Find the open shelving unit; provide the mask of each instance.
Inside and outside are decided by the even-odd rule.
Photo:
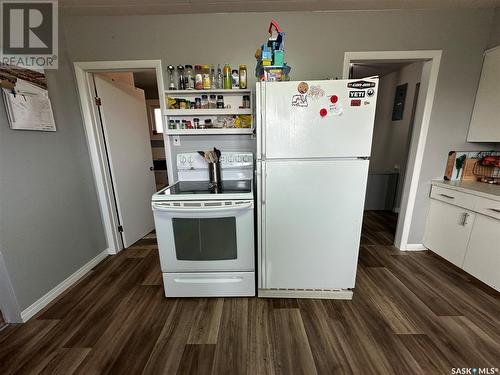
[[[213,135],[236,134],[252,134],[254,131],[255,123],[253,113],[253,104],[252,91],[249,89],[214,89],[212,90],[165,90],[166,109],[164,113],[165,119],[165,129],[164,131],[166,135]],[[206,119],[211,119],[215,125],[218,116],[237,116],[240,115],[250,115],[252,126],[249,128],[222,128],[200,129],[168,129],[169,120],[193,120],[193,118],[199,118],[201,124]],[[217,109],[168,109],[168,101],[169,97],[194,101],[196,97],[201,97],[201,95],[224,95],[224,104],[229,107]],[[240,108],[243,103],[243,98],[244,94],[250,96],[250,108]]]

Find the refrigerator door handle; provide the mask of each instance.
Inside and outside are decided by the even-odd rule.
[[[258,160],[262,159],[261,148],[262,142],[261,138],[262,124],[262,102],[261,104],[262,96],[262,83],[257,81],[256,86],[256,117],[255,115],[256,121],[256,132],[257,136],[256,143],[256,155]]]
[[[266,149],[266,129],[265,129],[267,122],[267,118],[266,114],[267,110],[267,97],[266,82],[262,82],[261,85],[261,121],[261,140],[260,138],[261,146],[261,159],[265,159]]]
[[[259,262],[260,268],[259,283],[259,287],[265,289],[267,288],[267,281],[266,258],[267,260],[266,251],[266,207],[266,163],[262,161],[261,166],[260,184],[261,184],[259,192],[261,196],[260,197],[260,202],[259,206],[260,212],[260,216],[258,219],[260,228],[258,228],[260,236],[258,245],[259,247],[258,252],[260,256]]]

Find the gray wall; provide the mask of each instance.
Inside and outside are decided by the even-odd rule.
[[[495,9],[493,23],[488,44],[488,48],[492,48],[500,45],[500,7],[499,7]]]
[[[319,79],[342,76],[342,67],[345,51],[442,49],[443,53],[436,95],[417,197],[417,202],[410,232],[410,243],[421,243],[428,206],[430,179],[442,177],[448,150],[492,148],[487,145],[469,145],[465,141],[482,62],[482,54],[488,42],[493,16],[492,9],[457,9],[446,10],[355,12],[244,14],[188,15],[175,16],[69,17],[65,23],[70,59],[78,60],[162,59],[165,64],[194,63],[228,63],[234,66],[244,62],[253,70],[255,49],[265,40],[270,19],[275,18],[286,33],[286,59],[292,67],[292,79]]]
[[[58,132],[21,131],[9,129],[4,106],[0,106],[0,246],[20,308],[25,309],[107,247],[99,211],[98,204],[77,96],[72,68],[64,52],[64,44],[60,43],[59,70],[47,72],[48,85]]]

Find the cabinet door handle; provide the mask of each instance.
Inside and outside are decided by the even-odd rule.
[[[455,199],[455,197],[448,195],[447,194],[439,193],[439,195],[449,199]]]
[[[500,209],[490,208],[491,211],[498,213],[500,213]]]
[[[464,213],[461,225],[463,226],[467,225],[467,220],[469,216],[469,214],[468,213]]]

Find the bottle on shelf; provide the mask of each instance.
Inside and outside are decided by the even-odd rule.
[[[210,70],[210,75],[211,89],[217,89],[217,78],[215,68],[213,64],[212,63]]]
[[[239,74],[238,70],[232,70],[232,88],[235,89],[239,88]]]
[[[195,79],[192,65],[185,65],[185,73],[186,89],[187,89],[191,90],[195,88]]]
[[[232,87],[231,69],[229,65],[227,64],[225,64],[223,70],[224,81],[223,86],[224,89],[231,89]]]
[[[247,70],[246,65],[243,64],[239,66],[239,88],[242,89],[246,89],[247,87]]]
[[[210,69],[209,65],[203,65],[202,71],[203,81],[203,89],[208,90],[211,88],[210,75]]]
[[[218,64],[217,73],[217,89],[223,89],[223,75],[222,70],[220,66],[220,64]]]
[[[183,65],[179,65],[177,66],[178,78],[178,86],[179,90],[183,90],[187,88],[185,86],[184,71],[184,67]]]
[[[170,64],[167,68],[169,75],[169,90],[174,90],[176,89],[175,80],[175,67],[171,65]]]

